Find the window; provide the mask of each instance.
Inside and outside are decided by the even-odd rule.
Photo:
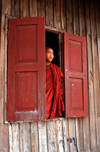
[[[61,51],[59,47],[59,35],[56,31],[56,33],[52,31],[47,31],[46,29],[46,45],[45,43],[46,47],[51,47],[54,51],[54,57],[55,55],[53,62],[51,63],[55,63],[59,68],[60,66],[60,51]]]
[[[31,18],[15,19],[9,19],[8,47],[8,98],[7,121],[34,121],[45,120],[45,45],[50,45],[49,37],[53,37],[52,42],[53,42],[55,38],[56,43],[59,43],[59,37],[57,33],[53,33],[49,31],[46,31],[46,44],[45,44],[45,17],[29,17]],[[87,89],[87,77],[86,46],[86,42],[85,38],[80,37],[64,33],[64,63],[65,85],[65,117],[81,117],[88,116],[88,112]],[[58,59],[54,61],[58,66],[60,65],[59,50],[59,46],[52,43],[54,48],[57,52],[56,53],[57,56],[54,58]]]

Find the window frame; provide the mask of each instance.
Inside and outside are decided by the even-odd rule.
[[[4,33],[5,37],[5,45],[4,43],[5,47],[5,96],[4,111],[4,116],[5,124],[9,123],[9,121],[7,121],[7,51],[8,47],[7,49],[8,37],[8,19],[11,18],[15,18],[17,17],[7,16],[5,18],[5,35]],[[60,58],[60,67],[64,74],[64,59],[63,61],[64,57],[64,40],[63,36],[64,37],[63,35],[64,31],[62,30],[56,29],[51,27],[45,26],[45,31],[47,31],[58,34],[59,36],[59,46],[60,56],[59,54]],[[60,116],[62,117],[53,118],[55,119],[50,119],[51,120],[59,120],[66,119],[65,115],[64,117]],[[14,122],[12,123],[20,122],[24,122],[22,121],[16,121]],[[32,121],[26,121],[29,122],[34,122],[34,120]],[[46,120],[45,118],[45,121],[49,121],[49,119],[48,119]],[[65,87],[64,88],[65,90]]]

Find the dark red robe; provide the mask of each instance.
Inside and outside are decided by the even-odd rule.
[[[46,119],[51,118],[55,118],[59,116],[61,116],[61,112],[64,111],[64,104],[62,98],[63,91],[61,81],[63,81],[64,77],[60,69],[57,65],[53,64],[49,64],[51,65],[47,65],[46,68]]]

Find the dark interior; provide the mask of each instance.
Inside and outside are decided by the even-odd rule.
[[[60,66],[59,55],[59,34],[54,33],[52,32],[46,31],[45,35],[46,33],[46,47],[49,47],[53,49],[54,51],[54,60],[51,62],[54,63],[58,66]]]

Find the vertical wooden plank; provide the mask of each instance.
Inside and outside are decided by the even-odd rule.
[[[96,21],[97,36],[97,42],[98,54],[98,58],[99,62],[98,63],[99,73],[99,77],[98,81],[99,85],[99,93],[100,91],[100,50],[99,52],[100,48],[100,28],[99,30],[100,24],[100,19],[99,21],[100,13],[100,1],[96,0],[95,3],[95,7]],[[96,106],[97,114],[96,120],[97,124],[97,132],[96,130],[97,136],[97,148],[100,149],[100,102],[98,99],[97,104],[97,108]],[[99,100],[100,98],[100,93],[99,95]]]
[[[51,120],[52,121],[48,120],[47,123],[47,135],[48,147],[48,151],[51,152],[57,152],[57,147],[56,134],[56,128],[55,121]]]
[[[96,0],[95,3],[95,10],[96,18],[96,22],[97,36],[97,41],[98,53],[98,57],[99,63],[98,61],[99,71],[99,81],[100,79],[100,50],[99,52],[100,48],[100,28],[99,30],[100,26],[100,19],[99,21],[100,13],[100,1]],[[98,99],[97,104],[97,108],[96,106],[97,110],[97,116],[100,117],[100,103]],[[100,90],[100,80],[99,82],[99,92]]]
[[[76,125],[75,125],[75,119],[73,118],[72,119],[69,119],[69,142],[70,142],[70,152],[77,152],[78,151],[78,146],[77,146],[77,138],[76,138]],[[75,139],[75,143],[73,142],[73,139]],[[75,144],[76,143],[76,144]]]
[[[4,123],[3,128],[3,152],[8,152],[9,150],[9,134],[8,136],[9,130],[8,125],[5,125]]]
[[[12,139],[12,126],[13,125],[9,124],[9,152],[13,152],[13,148]]]
[[[61,0],[56,0],[56,5],[57,5],[56,9],[57,13],[57,29],[61,29]]]
[[[46,25],[48,26],[50,24],[49,17],[49,5],[47,4],[49,4],[48,1],[49,0],[46,0]]]
[[[28,1],[30,2],[30,17],[36,17],[37,15],[37,0],[32,0]]]
[[[18,152],[19,152],[19,128],[18,124],[12,124],[12,144],[13,142],[12,147],[13,151]]]
[[[19,0],[14,0],[12,1],[11,2],[12,13],[12,17],[13,16],[19,17]]]
[[[64,0],[63,1],[61,0],[61,29],[65,31],[66,31],[66,11],[65,7],[66,5],[66,1]]]
[[[60,152],[64,152],[64,143],[63,134],[62,125],[62,121],[61,120],[57,120],[56,123],[56,128],[57,140],[57,144],[58,150],[56,151]]]
[[[74,33],[73,34],[79,35],[79,19],[78,6],[78,1],[76,0],[77,1],[73,0],[72,0],[73,10],[73,29]]]
[[[20,123],[19,125],[19,129],[20,139],[19,137],[20,146],[19,149],[20,147],[20,152],[23,152],[24,150],[23,135],[23,123]]]
[[[53,27],[53,0],[46,0],[46,7],[45,5],[46,9],[46,25],[48,25],[52,27]]]
[[[20,17],[22,18],[29,17],[29,4],[28,0],[23,0],[25,1],[21,0],[20,1]]]
[[[38,13],[38,16],[45,16],[45,0],[37,0]]]
[[[57,25],[57,5],[55,4],[57,4],[56,0],[54,0],[54,4],[53,2],[54,7],[54,11],[53,15],[54,21],[53,20],[54,24],[55,29]]]
[[[99,73],[98,68],[99,70],[98,63],[98,57],[97,42],[97,37],[96,24],[95,19],[96,21],[95,15],[96,14],[92,12],[95,12],[94,7],[94,2],[93,0],[89,3],[91,4],[90,7],[90,12],[91,26],[92,43],[92,47],[93,59],[93,69],[94,83],[94,98],[95,102],[94,106],[95,110],[95,114],[97,117],[97,111],[100,110],[99,108],[98,110],[98,101],[100,100],[99,95],[99,82],[98,84],[99,80]],[[97,140],[98,136],[95,141],[95,143],[93,147],[95,149],[97,149]],[[95,122],[96,124],[96,130],[97,128],[97,121]]]
[[[37,127],[38,122],[35,122],[31,123],[31,140],[32,152],[38,152],[39,151],[38,142],[38,125]]]
[[[64,148],[65,152],[70,152],[69,146],[70,144],[69,131],[69,126],[68,119],[64,119],[63,122],[63,130],[62,128],[63,132],[64,144]]]
[[[98,117],[96,118],[97,124],[97,149],[100,149],[100,117]]]
[[[96,26],[95,19],[95,14],[92,12],[95,11],[94,8],[94,1],[92,0],[92,2],[90,6],[90,12],[91,24],[91,28],[92,40],[92,44],[93,58],[93,69],[94,83],[94,94],[96,109],[95,108],[96,112],[96,116],[97,114],[97,110],[98,106],[97,101],[99,101],[99,82],[98,84],[99,77],[99,73],[98,68],[99,70],[98,65],[98,57],[97,42],[96,40],[97,38]]]
[[[5,15],[11,15],[11,0],[5,0]]]
[[[20,141],[19,139],[20,143],[20,150],[21,152],[25,151],[29,152],[32,151],[31,142],[31,128],[30,123],[21,123],[20,126]]]
[[[98,117],[96,117],[97,125],[97,148],[100,149],[100,116]],[[99,52],[100,48],[100,37],[98,37],[98,50],[99,64],[99,70],[100,68],[100,50]],[[97,111],[98,109],[97,113],[98,111],[98,116],[99,114],[100,109],[98,108]],[[98,103],[98,107],[100,106],[100,103]],[[100,79],[100,75],[99,73],[99,77]],[[99,17],[98,16],[98,18],[99,18]],[[98,31],[97,32],[98,34]],[[100,81],[99,80],[99,82],[100,82]],[[100,86],[100,85],[99,84],[99,86]],[[98,100],[98,102],[99,102],[99,101]]]
[[[55,0],[54,3],[54,27],[58,28],[56,29],[61,29],[61,0]]]
[[[89,128],[90,130],[89,125],[89,118],[84,118],[83,121],[83,150],[86,151],[90,151],[90,131]]]
[[[5,24],[5,13],[8,14],[12,13],[11,12],[10,7],[11,9],[10,4],[11,1],[0,1],[1,6],[0,13],[0,137],[2,142],[0,144],[1,148],[0,146],[1,151],[6,152],[8,152],[9,148],[8,150],[9,142],[8,137],[9,137],[8,133],[9,133],[8,129],[8,125],[6,125],[4,124],[5,118],[4,120],[5,116],[5,107],[6,109],[5,105],[4,100],[5,102],[5,84],[4,86],[5,80],[5,63],[4,65],[5,57],[5,51],[4,53],[5,49],[4,50],[5,46],[4,47],[5,36],[4,30]],[[8,3],[8,7],[7,9],[7,5]]]
[[[4,52],[5,56],[5,61],[3,62],[6,62],[6,64],[3,65],[5,66],[4,73],[4,80],[5,78],[4,83],[5,81],[4,89],[5,89],[3,93],[4,93],[4,98],[3,96],[4,100],[3,105],[4,103],[3,107],[3,111],[4,117],[2,114],[3,120],[4,118],[3,122],[4,122],[6,121],[6,109],[7,111],[6,106],[7,108],[6,104],[7,106],[6,100],[7,102],[7,82],[6,84],[7,80],[7,74],[6,76],[7,72],[6,74],[7,70],[7,30],[5,27],[4,38],[5,36],[5,42],[4,40],[5,44],[5,48]],[[2,126],[3,132],[2,130],[3,134],[3,140],[2,138],[3,146],[3,151],[6,152],[8,151],[9,142],[8,144],[9,139],[9,135],[8,134],[9,130],[8,125],[6,125],[3,123]],[[7,25],[6,23],[5,26]]]
[[[66,28],[67,32],[73,34],[73,25],[72,12],[72,4],[71,0],[70,1],[66,1],[66,20],[67,26],[66,24],[67,27]]]
[[[79,12],[79,26],[80,32],[80,36],[85,36],[86,35],[85,26],[85,18],[84,5],[83,0],[78,0]]]
[[[93,69],[93,64],[92,59],[93,55],[92,52],[91,37],[91,31],[90,24],[91,26],[90,18],[89,5],[88,1],[85,0],[85,8],[86,24],[86,30],[87,44],[88,60],[88,78],[89,94],[89,114],[90,118],[89,116],[90,121],[89,119],[90,125],[90,147],[88,144],[88,149],[92,150],[95,149],[96,134],[94,133],[96,133],[95,122],[95,116],[94,101],[94,84]],[[85,149],[86,149],[87,143],[84,144],[86,144],[84,148]],[[88,139],[87,141],[89,141]]]
[[[23,123],[23,145],[24,151],[30,152],[31,150],[31,136],[30,133],[31,135],[30,129],[31,131],[30,124],[31,123]]]
[[[76,118],[76,131],[77,143],[77,147],[78,151],[83,151],[83,129],[82,118]]]
[[[39,138],[39,152],[47,152],[47,137],[46,126],[46,122],[38,122],[38,126]]]

